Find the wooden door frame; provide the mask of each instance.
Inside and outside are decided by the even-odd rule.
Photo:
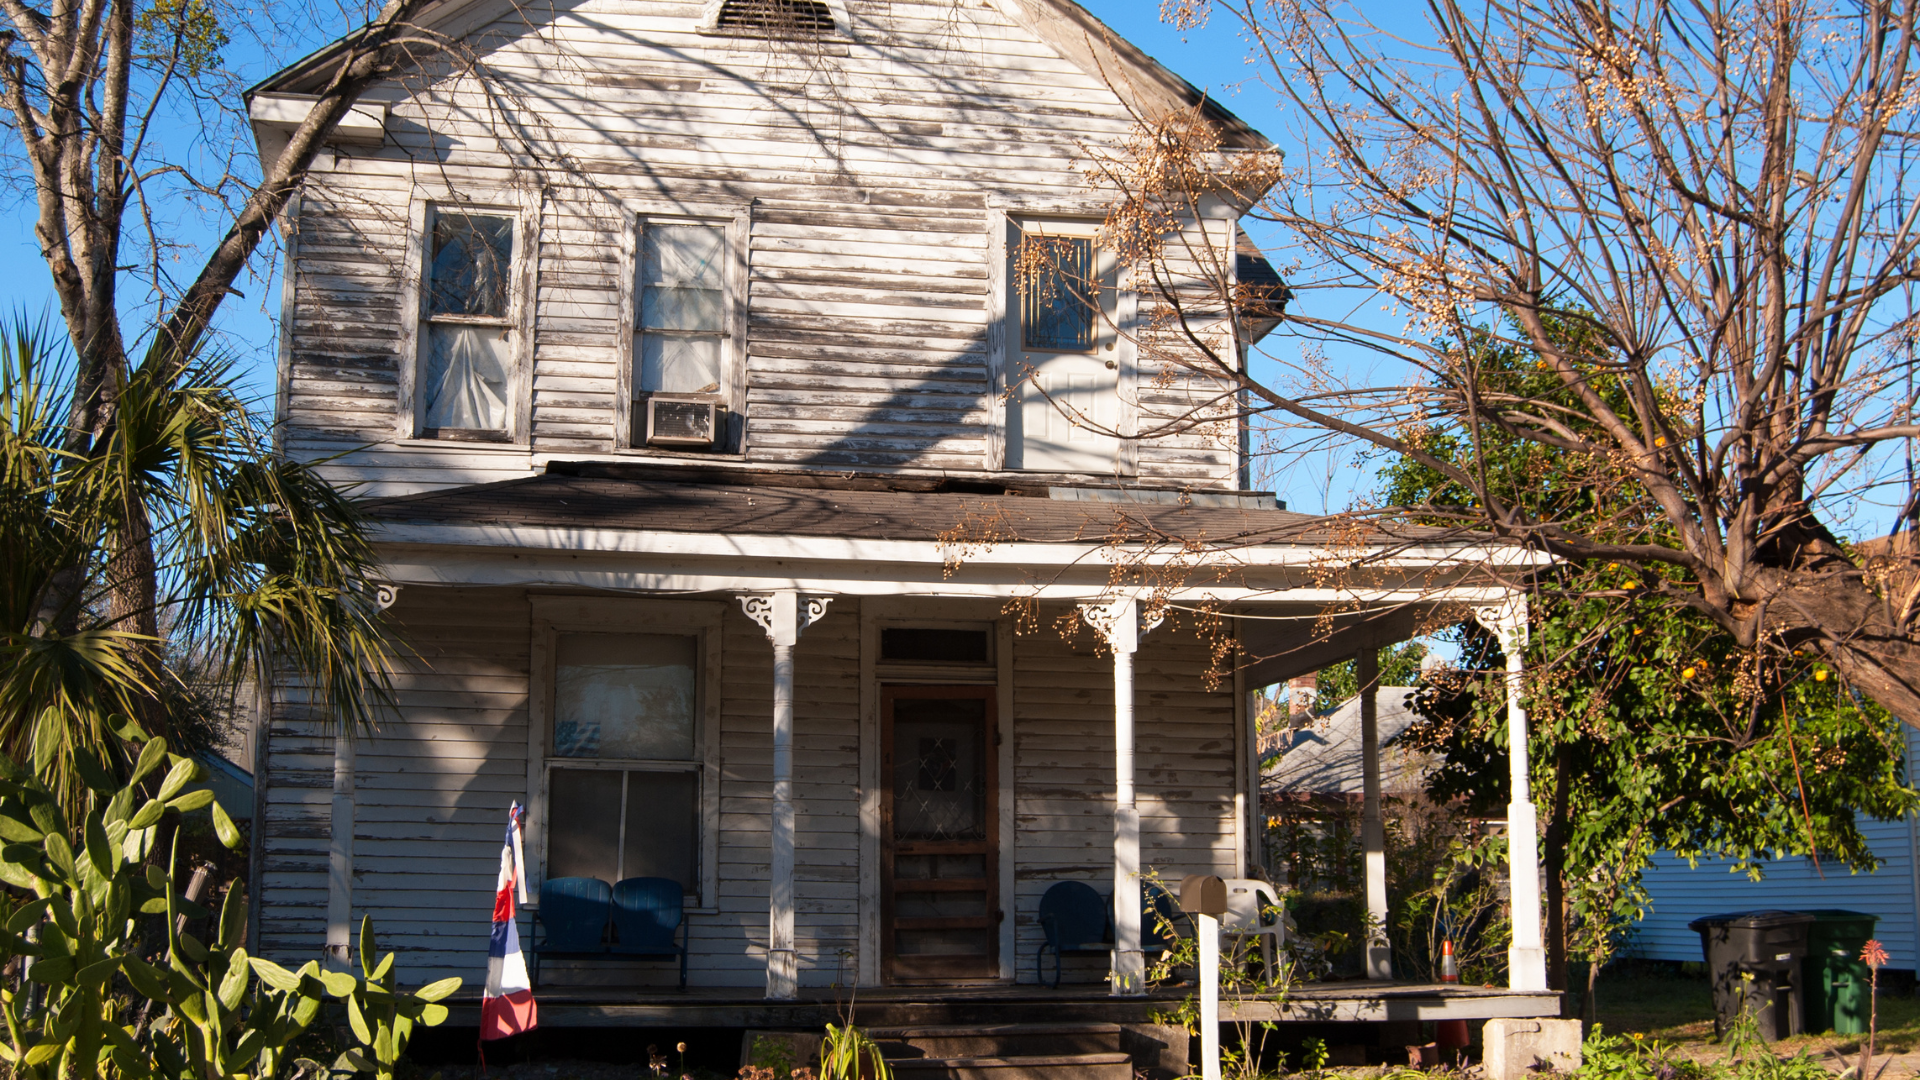
[[[955,685],[883,684],[880,688],[880,924],[882,985],[943,984],[957,981],[1000,982],[1000,923],[1007,915],[1000,905],[999,872],[999,766],[998,687],[991,684]],[[976,699],[984,703],[980,768],[987,785],[982,819],[984,838],[978,843],[984,862],[984,894],[987,911],[981,927],[989,947],[977,974],[935,972],[903,978],[895,972],[894,929],[894,856],[897,850],[893,836],[894,782],[893,778],[894,702],[898,699]]]

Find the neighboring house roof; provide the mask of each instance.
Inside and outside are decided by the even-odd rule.
[[[1005,14],[1029,27],[1035,34],[1088,74],[1104,81],[1142,117],[1153,117],[1196,105],[1220,128],[1223,148],[1267,150],[1273,146],[1267,138],[1203,92],[1130,43],[1073,0],[997,0]],[[414,23],[420,30],[458,37],[490,25],[489,9],[516,12],[521,19],[531,14],[499,0],[450,0],[429,6]],[[247,89],[246,98],[262,93],[314,93],[333,72],[329,62],[353,35],[348,35],[319,49]]]
[[[1363,791],[1362,739],[1358,696],[1285,737],[1276,761],[1265,766],[1264,790],[1295,794],[1357,794]],[[1388,745],[1390,740],[1404,733],[1418,717],[1406,703],[1414,687],[1384,686],[1376,689],[1376,719],[1380,744],[1381,787],[1384,792],[1407,792],[1421,789],[1431,756]]]
[[[208,769],[209,777],[201,786],[210,788],[223,809],[235,820],[251,820],[254,798],[254,779],[252,774],[216,751],[210,751],[197,757]]]
[[[973,481],[942,491],[948,481],[817,473],[734,473],[686,468],[557,463],[541,476],[373,500],[366,506],[373,519],[394,524],[534,526],[737,535],[765,535],[919,541],[1018,542],[1188,541],[1202,537],[1216,545],[1351,543],[1352,534],[1329,519],[1277,509],[1271,494],[1083,489],[1015,489]],[[1422,534],[1402,529],[1392,536],[1402,541]],[[1424,531],[1459,543],[1461,534]]]
[[[1266,256],[1242,227],[1236,227],[1236,260],[1235,277],[1240,286],[1240,293],[1237,299],[1242,315],[1250,321],[1251,340],[1256,343],[1277,327],[1284,318],[1286,307],[1292,298],[1292,293]]]

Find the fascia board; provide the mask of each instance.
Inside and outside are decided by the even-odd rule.
[[[316,95],[264,94],[254,95],[248,102],[248,116],[255,125],[266,124],[292,130],[304,122],[318,99]],[[380,142],[384,136],[387,108],[386,103],[361,101],[354,104],[335,126],[330,138],[337,141]]]
[[[1109,567],[1117,555],[1137,559],[1145,566],[1195,564],[1196,556],[1175,544],[1159,552],[1093,543],[1005,543],[945,546],[933,541],[561,528],[544,526],[380,524],[371,531],[376,543],[489,549],[657,555],[944,566],[957,550],[965,552],[958,561],[969,565],[1029,568]],[[1226,569],[1320,567],[1372,553],[1371,569],[1400,571],[1461,570],[1488,565],[1517,569],[1548,565],[1549,557],[1517,548],[1458,545],[1389,549],[1384,547],[1332,549],[1305,545],[1260,545],[1216,551],[1214,564]]]
[[[976,570],[947,577],[936,570],[880,564],[810,564],[769,560],[748,566],[701,561],[556,554],[487,555],[422,548],[382,549],[381,578],[399,586],[563,588],[615,593],[701,594],[789,589],[828,595],[973,599],[1075,601],[1110,597],[1114,588],[1107,573],[1031,576]],[[1166,590],[1159,595],[1173,603],[1201,602],[1307,610],[1310,618],[1329,605],[1360,608],[1404,604],[1483,604],[1500,602],[1509,591],[1501,586],[1416,584],[1385,588],[1339,588],[1276,582],[1268,586],[1214,583]]]

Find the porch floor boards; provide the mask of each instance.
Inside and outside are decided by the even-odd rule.
[[[687,988],[544,987],[535,991],[542,1027],[698,1027],[813,1029],[840,1022],[850,995],[846,989],[802,988],[795,1001],[768,1002],[755,987]],[[995,985],[861,988],[853,996],[858,1022],[868,1027],[1055,1022],[1147,1023],[1196,992],[1191,986],[1156,987],[1143,997],[1115,998],[1097,986]],[[1354,980],[1308,984],[1294,989],[1283,999],[1222,1000],[1222,1019],[1271,1020],[1285,1022],[1358,1022],[1559,1016],[1559,993],[1451,984]],[[453,1026],[478,1026],[479,994],[468,990],[448,1000]]]

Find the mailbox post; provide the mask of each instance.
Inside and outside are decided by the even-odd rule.
[[[1200,985],[1200,1020],[1202,1044],[1202,1080],[1221,1080],[1219,996],[1219,916],[1227,911],[1225,882],[1222,878],[1210,875],[1190,875],[1183,880],[1180,893],[1180,905],[1183,911],[1197,916],[1196,924],[1199,958],[1197,977]]]

